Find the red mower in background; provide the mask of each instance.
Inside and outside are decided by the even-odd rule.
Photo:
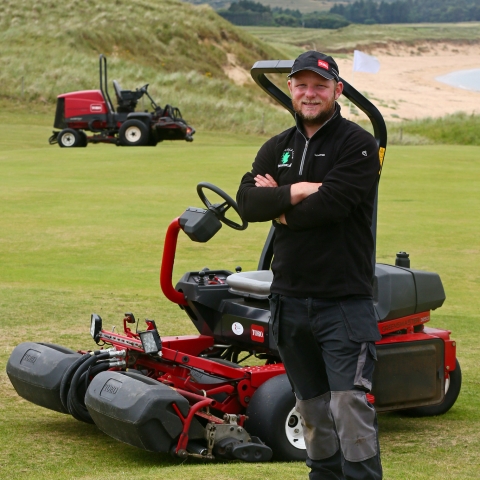
[[[62,148],[86,147],[88,143],[110,143],[123,146],[153,146],[164,140],[184,140],[192,142],[195,129],[184,120],[178,108],[167,105],[163,108],[157,105],[148,92],[148,84],[134,91],[122,90],[117,81],[113,81],[117,105],[116,110],[108,92],[107,63],[106,57],[101,53],[99,60],[100,89],[66,93],[58,96],[54,125],[59,131],[54,131],[49,140],[50,145],[57,143]],[[153,112],[144,111],[140,112],[135,111],[138,102],[145,94],[150,101]]]
[[[271,266],[275,228],[271,228],[260,256],[257,270],[248,272],[201,268],[185,273],[174,288],[172,276],[179,232],[183,231],[193,242],[207,242],[220,230],[222,223],[241,231],[248,226],[239,216],[232,219],[231,213],[238,210],[235,200],[210,183],[199,183],[196,189],[205,208],[190,207],[170,224],[166,234],[160,277],[161,290],[169,300],[179,305],[198,331],[197,335],[161,337],[161,322],[150,320],[141,328],[132,313],[125,313],[122,332],[104,329],[100,315],[91,315],[90,334],[99,347],[96,351],[85,350],[74,351],[54,344],[26,342],[14,348],[7,365],[7,373],[18,394],[33,403],[63,413],[68,413],[78,420],[95,424],[105,433],[122,442],[153,452],[169,452],[181,458],[238,459],[251,462],[304,460],[306,456],[301,417],[295,408],[295,399],[271,333],[268,296],[272,279]],[[461,388],[461,371],[456,355],[456,346],[449,331],[426,327],[432,311],[442,306],[446,296],[440,278],[436,273],[411,269],[407,253],[399,252],[394,265],[375,263],[374,306],[382,339],[376,344],[378,359],[369,400],[379,412],[400,411],[410,415],[441,415],[454,405]],[[290,72],[292,61],[261,61],[252,68],[252,77],[263,89],[289,111],[293,111],[290,99],[265,74]],[[345,96],[370,117],[380,149],[380,166],[383,162],[387,139],[385,124],[377,108],[345,81]],[[206,196],[207,189],[221,197],[220,203],[212,203]],[[376,214],[371,229],[376,234]]]

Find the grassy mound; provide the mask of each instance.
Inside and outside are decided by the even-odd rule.
[[[17,105],[45,104],[52,109],[57,95],[65,92],[98,88],[98,53],[104,53],[109,61],[109,79],[117,79],[124,89],[133,89],[149,82],[151,95],[161,104],[169,103],[180,108],[184,116],[197,128],[233,131],[241,126],[243,132],[261,132],[263,125],[274,125],[276,132],[282,122],[286,125],[292,122],[289,116],[278,112],[256,86],[239,87],[227,77],[226,68],[247,72],[256,60],[282,57],[281,53],[219,17],[208,5],[196,6],[175,0],[118,0],[100,3],[67,1],[58,3],[47,0],[4,0],[0,6],[0,41],[2,48],[0,62],[1,102]]]

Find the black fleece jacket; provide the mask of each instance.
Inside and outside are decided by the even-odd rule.
[[[281,225],[275,222],[274,258],[272,264],[274,278],[271,289],[272,293],[296,297],[330,298],[354,295],[372,295],[372,258],[374,243],[371,231],[371,225],[380,165],[377,143],[371,135],[356,124],[341,117],[340,107],[336,104],[336,114],[308,140],[300,124],[283,132],[267,141],[258,152],[251,172],[245,173],[236,196],[241,214],[249,222],[270,221],[284,213],[288,225]],[[323,183],[318,191],[293,207],[290,201],[290,185],[303,181]],[[265,176],[268,172],[276,181],[279,187],[256,187],[254,178],[258,173]]]

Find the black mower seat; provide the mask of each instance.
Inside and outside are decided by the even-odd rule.
[[[433,310],[442,306],[446,297],[440,277],[437,273],[414,270],[385,264],[376,264],[373,287],[374,293],[373,297],[376,316],[379,322]],[[270,287],[273,280],[273,274],[271,270],[258,270],[231,274],[226,279],[230,293],[244,297],[262,300],[267,299],[270,294]]]
[[[270,287],[273,280],[273,272],[270,270],[259,270],[255,271],[252,271],[236,273],[231,275],[226,278],[227,283],[230,287],[229,290],[231,293],[245,297],[250,297],[256,299],[267,299],[270,294]]]
[[[117,106],[117,111],[120,113],[130,113],[134,112],[137,105],[138,101],[143,95],[143,91],[138,91],[122,90],[120,84],[115,80],[113,80],[113,83],[118,105]]]

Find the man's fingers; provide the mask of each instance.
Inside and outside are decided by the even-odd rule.
[[[258,187],[276,187],[278,186],[275,180],[268,173],[265,177],[261,175],[257,175],[254,179],[255,181],[255,185]]]
[[[271,175],[267,173],[266,175],[266,179],[268,179],[268,181],[272,184],[270,185],[275,187],[278,186],[277,182],[275,180]]]

